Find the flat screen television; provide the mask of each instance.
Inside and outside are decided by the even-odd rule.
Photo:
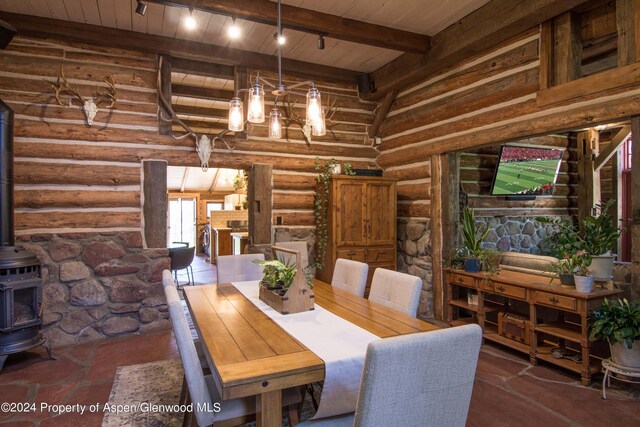
[[[491,189],[491,195],[523,197],[532,196],[548,196],[552,195],[563,155],[565,149],[558,148],[517,145],[502,145]]]

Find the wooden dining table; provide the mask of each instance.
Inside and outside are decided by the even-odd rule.
[[[223,400],[256,395],[256,416],[258,426],[280,426],[282,421],[282,389],[324,380],[325,368],[324,361],[291,336],[252,303],[231,284],[217,284],[184,288],[185,297],[196,329],[200,338],[213,378]],[[338,316],[381,338],[391,337],[411,333],[436,330],[436,326],[364,299],[320,281],[314,280],[315,303]]]

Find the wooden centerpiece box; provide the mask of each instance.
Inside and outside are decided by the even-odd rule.
[[[291,254],[295,254],[295,259],[296,271],[294,279],[288,289],[282,294],[283,290],[275,290],[269,289],[261,283],[260,286],[259,299],[280,313],[285,315],[307,311],[314,310],[314,294],[311,288],[306,282],[304,272],[304,268],[302,265],[301,254],[297,251],[286,248],[274,246],[272,249],[275,259],[277,252],[283,252]]]

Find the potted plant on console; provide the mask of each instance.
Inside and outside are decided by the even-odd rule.
[[[613,200],[610,200],[603,204],[597,204],[595,208],[595,215],[585,217],[582,222],[583,228],[583,248],[592,255],[593,260],[590,269],[591,273],[595,280],[600,280],[605,281],[610,280],[612,276],[613,262],[615,257],[611,252],[616,246],[622,231],[620,227],[616,226],[614,219],[609,212],[613,204]]]
[[[570,263],[574,269],[574,279],[576,291],[582,293],[591,293],[593,286],[593,277],[590,273],[589,268],[592,262],[592,258],[585,250],[581,250],[570,256]]]
[[[474,210],[467,207],[465,207],[463,211],[462,226],[464,245],[467,252],[464,263],[464,269],[468,272],[479,272],[481,268],[481,255],[483,254],[482,243],[489,231],[488,227],[483,231],[481,231],[475,222]]]
[[[616,301],[609,301],[605,299],[601,307],[594,311],[591,316],[592,321],[591,326],[590,338],[593,340],[598,339],[603,339],[609,342],[611,350],[611,356],[612,362],[620,366],[637,370],[640,369],[640,304],[637,302],[630,302],[626,299]]]

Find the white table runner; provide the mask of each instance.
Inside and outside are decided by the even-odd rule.
[[[327,417],[355,411],[367,344],[380,338],[315,304],[315,310],[301,313],[282,315],[259,299],[258,281],[232,283],[242,294],[287,332],[319,357],[325,362],[325,379],[319,407],[314,419]]]

